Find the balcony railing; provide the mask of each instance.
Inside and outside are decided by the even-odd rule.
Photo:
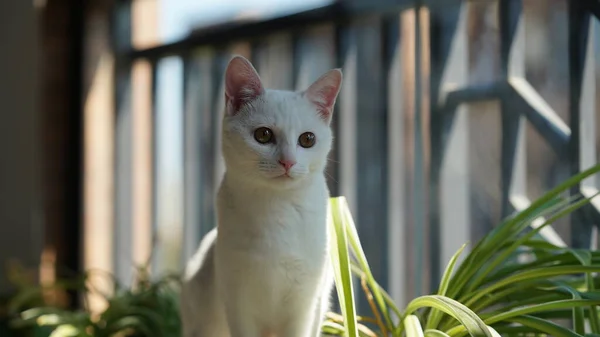
[[[131,6],[125,1],[115,14],[115,46],[118,51],[114,89],[116,94],[116,249],[114,255],[117,274],[127,282],[132,262],[147,253],[150,242],[156,243],[152,264],[156,271],[179,269],[195,249],[203,234],[215,225],[213,198],[224,169],[219,150],[219,128],[223,107],[223,71],[233,52],[247,56],[255,65],[268,87],[301,89],[327,69],[342,66],[345,76],[333,123],[336,140],[327,172],[332,195],[346,195],[354,212],[362,242],[376,279],[400,302],[436,287],[441,269],[462,243],[478,239],[503,217],[528,205],[529,201],[569,175],[597,163],[598,146],[600,62],[599,5],[598,1],[485,1],[431,0],[394,3],[387,1],[344,1],[293,15],[256,21],[235,22],[197,30],[181,41],[138,50],[131,46]],[[597,204],[542,233],[551,241],[579,247],[592,245],[600,217]],[[588,181],[581,188],[587,192],[598,189],[598,181]],[[168,130],[164,123],[177,124]],[[164,96],[177,91],[175,98]]]

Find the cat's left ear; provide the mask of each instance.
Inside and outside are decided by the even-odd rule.
[[[342,74],[341,69],[332,69],[316,80],[304,93],[305,97],[316,106],[321,117],[328,123],[330,123],[335,103],[341,87],[342,79]]]

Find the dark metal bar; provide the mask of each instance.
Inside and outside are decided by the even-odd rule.
[[[501,65],[501,70],[504,77],[508,76],[509,56],[515,36],[519,18],[522,11],[522,0],[503,0],[498,2],[498,6],[500,41]]]
[[[492,82],[479,84],[475,86],[469,86],[448,92],[446,98],[446,109],[451,111],[456,109],[457,106],[463,103],[469,103],[473,102],[494,100],[504,96],[510,91],[507,82],[502,80]]]
[[[184,247],[182,256],[184,265],[194,253],[200,240],[202,208],[202,177],[204,169],[202,164],[204,155],[201,140],[202,116],[201,112],[202,76],[199,65],[190,52],[183,56],[183,124],[183,143],[184,207]]]
[[[213,55],[208,51],[197,55],[196,64],[198,73],[197,76],[199,83],[195,84],[195,92],[196,98],[192,101],[198,105],[187,113],[197,113],[197,130],[198,134],[195,140],[199,153],[193,154],[199,157],[199,171],[197,172],[200,182],[198,183],[199,213],[199,222],[195,225],[199,227],[199,239],[213,227],[214,223],[214,215],[213,170],[210,169],[210,165],[215,161],[212,143],[214,142],[213,135],[215,131],[213,126],[214,114],[213,108],[215,86],[213,82]],[[187,108],[192,109],[191,105]]]
[[[501,159],[501,216],[504,217],[509,215],[514,209],[511,204],[510,199],[511,187],[513,182],[514,174],[513,170],[516,158],[520,121],[519,114],[508,98],[510,90],[508,83],[510,55],[515,37],[519,17],[522,11],[522,0],[506,0],[498,2],[499,10],[500,40],[501,68],[503,79],[504,88],[497,96],[501,98],[500,102],[502,130]]]
[[[70,38],[68,78],[69,82],[69,121],[67,125],[68,138],[66,154],[65,187],[65,213],[64,242],[66,247],[59,247],[58,250],[64,250],[64,261],[59,261],[68,270],[79,272],[83,266],[81,247],[79,243],[82,237],[83,181],[83,94],[83,74],[84,34],[86,7],[85,2],[75,0],[70,2],[69,26]],[[79,301],[77,290],[68,290],[69,302],[72,307],[76,306]],[[63,273],[59,271],[59,278]]]
[[[388,193],[387,172],[387,127],[386,84],[383,63],[383,46],[382,23],[379,18],[371,18],[356,24],[357,67],[357,135],[369,135],[365,137],[359,137],[356,142],[357,159],[356,166],[357,170],[356,197],[358,231],[366,255],[369,260],[374,277],[379,281],[383,288],[387,288],[388,279],[387,260],[387,241],[382,239],[387,235],[387,197]],[[360,309],[366,311],[369,307],[365,301],[359,301]]]
[[[501,202],[501,216],[505,217],[511,214],[515,210],[510,201],[514,172],[513,168],[515,164],[518,144],[518,138],[520,130],[520,116],[515,110],[510,101],[501,100],[501,120],[502,126],[501,163],[501,187],[502,191]]]
[[[132,134],[131,79],[131,63],[126,60],[116,60],[115,69],[115,82],[114,87],[116,119],[116,134],[115,151],[116,155],[115,166],[115,187],[115,222],[114,234],[115,249],[113,257],[116,278],[123,284],[129,284],[131,280],[132,254],[131,246],[132,240],[132,175]],[[112,30],[114,46],[113,50],[120,51],[127,50],[131,44],[131,4],[118,4],[113,21]]]
[[[440,220],[441,202],[440,198],[441,168],[443,162],[445,141],[444,136],[448,131],[454,117],[454,110],[449,112],[439,102],[442,89],[442,77],[449,60],[452,40],[458,26],[461,0],[455,0],[449,1],[429,0],[423,4],[429,7],[430,15],[430,107],[431,111],[430,126],[430,148],[431,160],[429,178],[429,216],[430,236],[427,244],[431,250],[430,266],[431,270],[430,277],[430,290],[435,290],[438,286],[441,267],[440,258],[441,253]],[[417,289],[415,296],[422,295],[423,289]]]
[[[342,22],[347,21],[349,17],[349,13],[341,2],[336,3],[315,9],[280,17],[263,19],[259,21],[247,21],[239,20],[203,28],[193,32],[183,40],[142,50],[130,50],[120,55],[126,58],[132,59],[139,58],[155,58],[182,53],[195,47],[205,45],[222,46],[235,40],[241,40],[255,38],[264,36],[280,30],[293,31],[301,30],[308,25],[327,22]]]
[[[159,206],[158,191],[159,176],[158,167],[159,163],[158,150],[158,125],[157,121],[158,115],[157,93],[158,89],[158,64],[156,60],[151,60],[151,104],[151,132],[152,138],[151,143],[152,163],[151,182],[152,204],[151,227],[151,259],[150,263],[154,269],[157,264],[157,258],[156,253],[159,242],[158,231],[159,226],[158,221]]]
[[[217,225],[214,197],[218,188],[219,183],[216,170],[215,168],[219,154],[216,150],[215,140],[217,139],[217,133],[221,133],[220,124],[220,102],[224,100],[224,96],[220,96],[220,90],[225,70],[230,58],[229,54],[224,50],[217,50],[211,63],[210,80],[211,91],[210,94],[210,110],[203,112],[206,118],[203,130],[203,138],[206,168],[204,177],[203,200],[205,214],[203,216],[202,230],[206,231]]]
[[[341,112],[340,109],[341,101],[339,98],[335,107],[331,125],[335,139],[334,140],[332,154],[329,159],[336,161],[329,173],[333,175],[336,182],[332,187],[330,184],[330,196],[339,196],[341,192],[340,183],[341,185],[340,179],[341,175],[340,158],[341,145],[339,141],[339,136],[341,132],[340,127]],[[349,46],[345,32],[348,27],[345,25],[336,25],[334,34],[335,52],[334,60],[335,66],[340,68],[343,66],[345,57],[347,53]],[[342,82],[342,86],[346,85]]]
[[[569,53],[570,93],[570,118],[569,123],[571,130],[571,135],[568,145],[568,159],[570,166],[570,174],[576,174],[581,171],[580,162],[580,109],[587,48],[587,43],[589,38],[590,14],[585,8],[585,4],[581,1],[569,1],[568,5]],[[586,216],[584,211],[581,210],[571,213],[571,246],[575,248],[589,248],[591,245],[591,237],[592,227],[590,222],[586,220]],[[576,186],[571,189],[570,193],[573,195],[580,193],[580,186]]]
[[[423,99],[422,95],[423,91],[422,78],[422,45],[421,18],[422,0],[415,0],[415,23],[414,27],[415,37],[415,61],[414,65],[415,69],[414,76],[415,95],[414,116],[414,166],[413,171],[414,177],[412,190],[414,227],[414,241],[417,247],[421,247],[425,246],[424,234],[426,225],[425,223],[426,213],[425,205],[427,199],[425,195],[426,185],[426,181],[424,173],[425,168],[424,151],[423,120]],[[424,265],[423,250],[419,248],[419,252],[414,255],[415,258],[414,265],[418,268]],[[430,274],[432,279],[438,279],[436,271],[430,269]],[[420,292],[423,282],[416,281],[417,292]],[[422,274],[421,270],[416,274],[420,278]]]
[[[546,104],[538,93],[533,91],[523,91],[521,87],[518,87],[511,83],[511,87],[514,91],[511,95],[515,105],[520,112],[526,116],[529,121],[536,129],[543,138],[550,144],[554,151],[560,155],[566,152],[569,143],[569,139],[573,137],[570,130],[566,129],[562,124],[562,120],[555,120],[543,112],[538,110],[539,103]]]

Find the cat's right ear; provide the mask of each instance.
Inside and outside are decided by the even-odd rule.
[[[228,64],[225,74],[225,88],[226,110],[226,114],[230,116],[236,114],[242,106],[255,99],[265,92],[259,76],[252,64],[245,58],[241,56],[234,56]]]

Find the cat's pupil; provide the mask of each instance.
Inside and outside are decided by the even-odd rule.
[[[256,129],[254,133],[254,137],[256,141],[262,144],[264,144],[275,141],[274,140],[273,133],[271,129],[265,127],[261,127],[257,129]]]
[[[315,139],[316,138],[314,134],[310,132],[304,132],[306,133],[301,134],[298,141],[301,146],[305,148],[309,148],[315,145]]]

